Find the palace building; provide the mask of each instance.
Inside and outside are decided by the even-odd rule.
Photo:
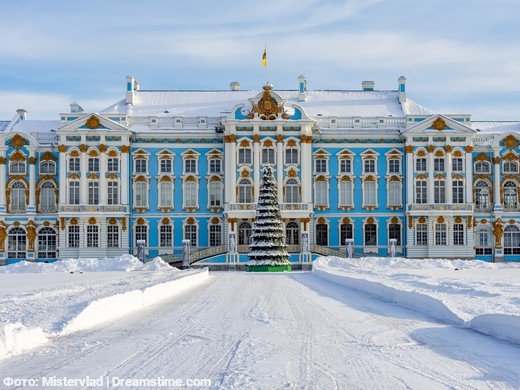
[[[271,164],[275,170],[280,208],[292,261],[298,261],[304,233],[312,254],[333,254],[345,248],[346,241],[353,240],[355,256],[367,254],[389,255],[389,240],[395,240],[397,255],[409,257],[474,258],[490,261],[520,261],[519,149],[520,122],[476,122],[467,114],[435,113],[408,98],[405,77],[399,77],[395,90],[376,90],[374,82],[364,81],[358,90],[308,90],[306,78],[300,75],[293,90],[278,90],[268,83],[258,91],[244,90],[234,81],[229,90],[199,91],[143,90],[132,76],[127,76],[125,98],[97,113],[86,112],[76,102],[57,120],[30,120],[21,108],[11,121],[0,121],[0,265],[20,260],[49,261],[72,257],[104,257],[136,252],[136,242],[143,240],[147,256],[173,257],[180,252],[184,240],[190,240],[192,252],[205,262],[226,262],[229,237],[235,237],[240,261],[246,260],[263,164]]]

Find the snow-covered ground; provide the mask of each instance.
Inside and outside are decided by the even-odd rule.
[[[348,259],[333,257],[322,257],[315,262],[314,267],[316,273],[330,281],[335,281],[398,303],[405,306],[421,311],[440,319],[462,324],[491,335],[520,343],[520,264],[504,263],[490,263],[479,261],[432,259],[378,258],[373,257]]]
[[[195,283],[194,278],[201,271],[181,271],[170,266],[159,258],[144,264],[130,254],[115,258],[103,259],[70,259],[48,264],[40,263],[22,262],[6,266],[0,268],[0,359],[12,355],[48,342],[50,338],[90,327],[121,316],[155,302],[164,296],[171,296],[177,291],[181,291],[187,287],[180,282],[184,277],[192,275],[190,281]],[[207,272],[201,278],[207,277]]]
[[[170,300],[146,308],[117,321],[62,337],[33,351],[0,361],[0,377],[41,379],[42,376],[108,378],[209,378],[216,389],[402,389],[430,389],[445,388],[468,389],[520,389],[520,349],[518,345],[498,340],[459,326],[450,324],[323,279],[314,272],[296,272],[280,274],[255,274],[238,272],[216,273],[203,284]]]

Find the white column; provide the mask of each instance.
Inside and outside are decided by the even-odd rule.
[[[107,156],[105,152],[101,152],[99,156],[100,161],[99,184],[99,188],[100,194],[99,198],[100,202],[100,205],[106,205],[108,197],[107,190],[107,181],[106,177],[107,167]]]
[[[129,152],[122,152],[121,155],[121,204],[127,206],[125,205],[129,205],[129,179],[130,181],[129,174]]]
[[[446,167],[446,179],[445,183],[446,187],[446,203],[451,204],[453,203],[452,179],[452,157],[451,153],[446,153],[445,159]]]
[[[80,158],[80,205],[84,205],[88,203],[88,186],[87,177],[88,163],[87,156],[86,152],[82,152]]]
[[[467,150],[465,162],[465,177],[466,181],[465,188],[466,192],[465,199],[465,203],[473,203],[472,197],[473,193],[473,168],[472,153],[473,147],[468,147]]]
[[[259,141],[259,137],[260,136],[257,135],[253,136],[253,147],[254,145],[253,152],[254,175],[254,190],[255,202],[259,201],[258,200],[259,195],[260,179],[260,154]]]
[[[434,203],[434,157],[432,152],[429,152],[427,156],[428,177],[427,180],[427,203],[432,204]]]
[[[237,172],[236,155],[236,141],[234,135],[232,140],[229,144],[229,170],[228,175],[229,173],[230,195],[230,203],[236,203],[236,176]]]
[[[67,161],[66,152],[64,151],[59,153],[59,206],[66,204],[66,197],[67,183],[66,179],[67,167]]]
[[[494,181],[493,185],[494,197],[494,208],[497,209],[501,209],[502,207],[501,203],[500,190],[500,163],[499,150],[494,150],[493,153],[494,159],[493,157],[494,171]]]
[[[414,166],[414,157],[411,146],[407,151],[406,156],[406,182],[407,190],[406,188],[407,199],[406,201],[408,205],[414,204],[414,182],[413,178]]]
[[[283,202],[283,139],[280,133],[277,137],[277,182],[278,200],[279,204]]]
[[[36,185],[36,169],[35,171],[36,160],[34,155],[34,151],[30,151],[29,166],[29,198],[28,211],[36,211],[36,199],[35,195]]]
[[[4,212],[6,208],[6,161],[5,156],[6,150],[2,149],[1,151],[0,149],[0,212]]]

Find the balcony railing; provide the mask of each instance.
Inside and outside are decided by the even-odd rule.
[[[120,205],[61,205],[59,208],[59,212],[123,212],[128,213],[128,206]]]
[[[312,204],[308,203],[279,203],[279,207],[281,211],[312,211]],[[256,203],[230,203],[225,205],[225,211],[236,211],[247,210],[256,211]]]
[[[469,211],[469,212],[473,211],[473,204],[412,204],[407,207],[408,211]]]

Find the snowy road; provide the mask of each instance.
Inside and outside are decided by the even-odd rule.
[[[470,331],[438,323],[416,313],[321,280],[310,273],[270,274],[229,273],[213,273],[209,281],[177,298],[152,307],[138,314],[96,329],[61,338],[35,352],[10,358],[0,363],[0,375],[18,378],[49,376],[85,377],[114,376],[130,378],[146,378],[162,376],[169,378],[210,378],[214,388],[235,389],[260,388],[330,389],[339,388],[421,388],[520,388],[520,348]]]

